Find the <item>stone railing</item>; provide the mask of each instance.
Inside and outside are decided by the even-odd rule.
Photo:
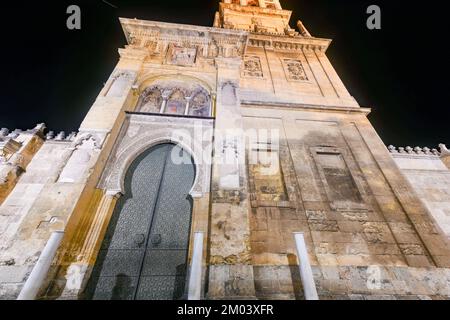
[[[46,136],[46,140],[48,141],[65,142],[73,142],[77,136],[77,132],[73,132],[68,135],[63,131],[62,131],[56,135],[54,131],[49,131]]]
[[[440,151],[437,149],[431,149],[427,147],[414,147],[414,148],[409,146],[405,147],[396,147],[391,145],[387,147],[390,153],[393,154],[414,155],[421,155],[436,156],[440,156],[442,151],[442,146]]]

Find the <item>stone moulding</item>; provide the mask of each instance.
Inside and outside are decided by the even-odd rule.
[[[164,47],[169,43],[187,46],[197,46],[204,49],[201,56],[212,58],[220,56],[229,57],[242,56],[245,51],[248,39],[248,32],[242,31],[187,25],[130,19],[121,18],[120,21],[122,25],[127,41],[129,45],[142,50],[142,53],[151,54],[146,48],[152,48],[153,53],[160,53],[161,46]]]
[[[255,47],[271,49],[278,51],[294,52],[298,51],[307,50],[317,50],[322,52],[326,52],[328,48],[332,41],[328,39],[312,38],[303,38],[281,37],[275,39],[272,37],[262,35],[258,35],[252,34],[248,42],[248,46]]]
[[[288,109],[302,109],[320,112],[333,112],[349,114],[350,113],[355,114],[359,114],[368,115],[372,112],[371,108],[348,107],[334,106],[313,105],[309,104],[301,104],[289,102],[281,101],[274,101],[268,96],[259,95],[257,100],[252,100],[250,93],[241,89],[240,93],[242,97],[241,104],[242,107],[252,107],[256,106],[261,107],[270,107]]]
[[[126,121],[118,140],[117,146],[109,159],[98,186],[101,189],[109,191],[117,191],[124,194],[124,181],[127,170],[132,163],[141,153],[150,148],[159,144],[168,143],[174,143],[181,146],[190,153],[194,160],[196,167],[196,176],[194,184],[190,194],[193,198],[199,198],[210,192],[210,182],[211,162],[203,152],[212,141],[212,136],[209,141],[200,141],[194,136],[195,125],[200,121],[202,125],[205,129],[211,129],[215,120],[209,119],[200,120],[201,119],[180,118],[146,114],[128,114]],[[174,134],[175,130],[182,130],[189,135],[181,139]],[[186,139],[191,139],[191,145],[185,144]]]

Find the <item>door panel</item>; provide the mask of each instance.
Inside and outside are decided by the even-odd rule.
[[[171,144],[166,144],[155,147],[141,155],[131,166],[126,177],[126,196],[119,200],[106,235],[92,276],[87,288],[88,296],[94,299],[149,299],[179,299],[183,296],[186,277],[186,265],[191,223],[192,204],[188,194],[195,178],[195,168],[191,157],[179,147]],[[182,164],[174,163],[172,155],[182,154]]]

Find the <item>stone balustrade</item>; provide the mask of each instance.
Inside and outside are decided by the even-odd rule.
[[[405,147],[398,147],[398,148],[392,145],[391,145],[387,147],[390,153],[394,154],[415,155],[441,156],[441,151],[437,150],[439,149],[433,148],[433,149],[426,147],[414,147],[414,148],[409,146]]]

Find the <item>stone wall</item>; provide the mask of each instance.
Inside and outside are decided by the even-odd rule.
[[[250,242],[256,297],[288,299],[302,297],[297,289],[300,285],[296,268],[297,260],[293,232],[304,232],[320,296],[324,299],[338,299],[417,298],[422,295],[440,298],[448,296],[445,286],[448,280],[448,270],[435,267],[448,267],[449,255],[445,247],[429,238],[440,238],[442,243],[446,241],[434,223],[431,214],[432,210],[415,200],[421,213],[419,220],[407,205],[416,195],[415,191],[410,187],[381,141],[376,135],[362,112],[348,114],[337,112],[315,112],[315,110],[245,105],[242,112],[246,129],[266,129],[279,131],[280,142],[277,147],[271,146],[272,152],[277,151],[279,171],[262,179],[256,166],[248,165],[249,192],[251,196],[250,225]],[[385,267],[377,279],[382,283],[382,288],[373,290],[367,288],[367,276],[361,274],[360,270],[372,270],[376,266]],[[407,274],[416,274],[416,268],[430,273],[443,289],[439,291],[433,291],[433,285],[423,275],[407,283]],[[250,143],[247,147],[247,157],[253,151]],[[339,274],[334,278],[329,278],[330,273]],[[402,183],[402,189],[395,186]],[[430,152],[430,156],[440,160]],[[260,142],[257,150],[261,150]]]
[[[390,147],[392,157],[416,192],[416,193],[428,209],[439,227],[446,236],[450,238],[450,171],[444,163],[438,151],[427,148],[398,148]]]
[[[79,298],[95,261],[116,202],[123,191],[122,181],[129,164],[139,153],[158,143],[173,142],[183,145],[182,140],[170,136],[177,129],[185,129],[188,135],[195,135],[197,120],[185,118],[186,114],[171,115],[139,114],[140,98],[149,87],[163,83],[186,87],[197,85],[207,92],[216,118],[199,120],[203,126],[214,130],[214,144],[206,158],[202,153],[213,140],[212,133],[193,142],[201,148],[192,151],[198,169],[196,182],[191,194],[195,199],[193,227],[208,235],[205,250],[205,297],[212,299],[303,299],[293,232],[303,232],[321,299],[394,299],[445,298],[449,296],[450,247],[448,243],[450,202],[449,173],[436,153],[430,150],[390,154],[366,117],[370,110],[360,107],[345,88],[325,54],[331,41],[312,37],[300,24],[300,34],[287,25],[291,12],[262,7],[254,17],[251,10],[227,2],[222,4],[213,28],[125,19],[121,19],[128,44],[121,50],[119,62],[75,135],[50,134],[41,148],[22,149],[27,171],[17,180],[20,170],[0,169],[6,183],[0,182],[0,227],[0,298],[15,298],[53,231],[65,229],[66,235],[43,293],[46,298]],[[248,142],[245,130],[277,131],[277,139]],[[1,137],[3,155],[18,152],[21,142],[9,140],[6,146],[4,131]],[[250,161],[252,155],[272,155],[271,169],[264,163]],[[199,163],[212,155],[213,164]],[[163,89],[161,93],[166,104],[169,94]]]
[[[14,189],[0,207],[0,269],[0,298],[15,298],[36,261],[50,236],[53,231],[63,230],[71,212],[72,207],[75,203],[76,193],[81,188],[62,183],[56,183],[59,173],[64,164],[67,149],[72,141],[47,141],[36,154],[25,172],[21,177]]]
[[[10,133],[8,129],[4,128],[0,130],[0,206],[12,190],[34,156],[41,146],[43,142],[45,125],[41,124],[32,130],[23,131],[21,130],[15,130]]]
[[[314,266],[313,272],[317,290],[320,300],[450,300],[450,269],[431,269],[400,267],[372,266]],[[254,267],[256,292],[259,299],[304,299],[299,272],[296,265],[290,266]]]

